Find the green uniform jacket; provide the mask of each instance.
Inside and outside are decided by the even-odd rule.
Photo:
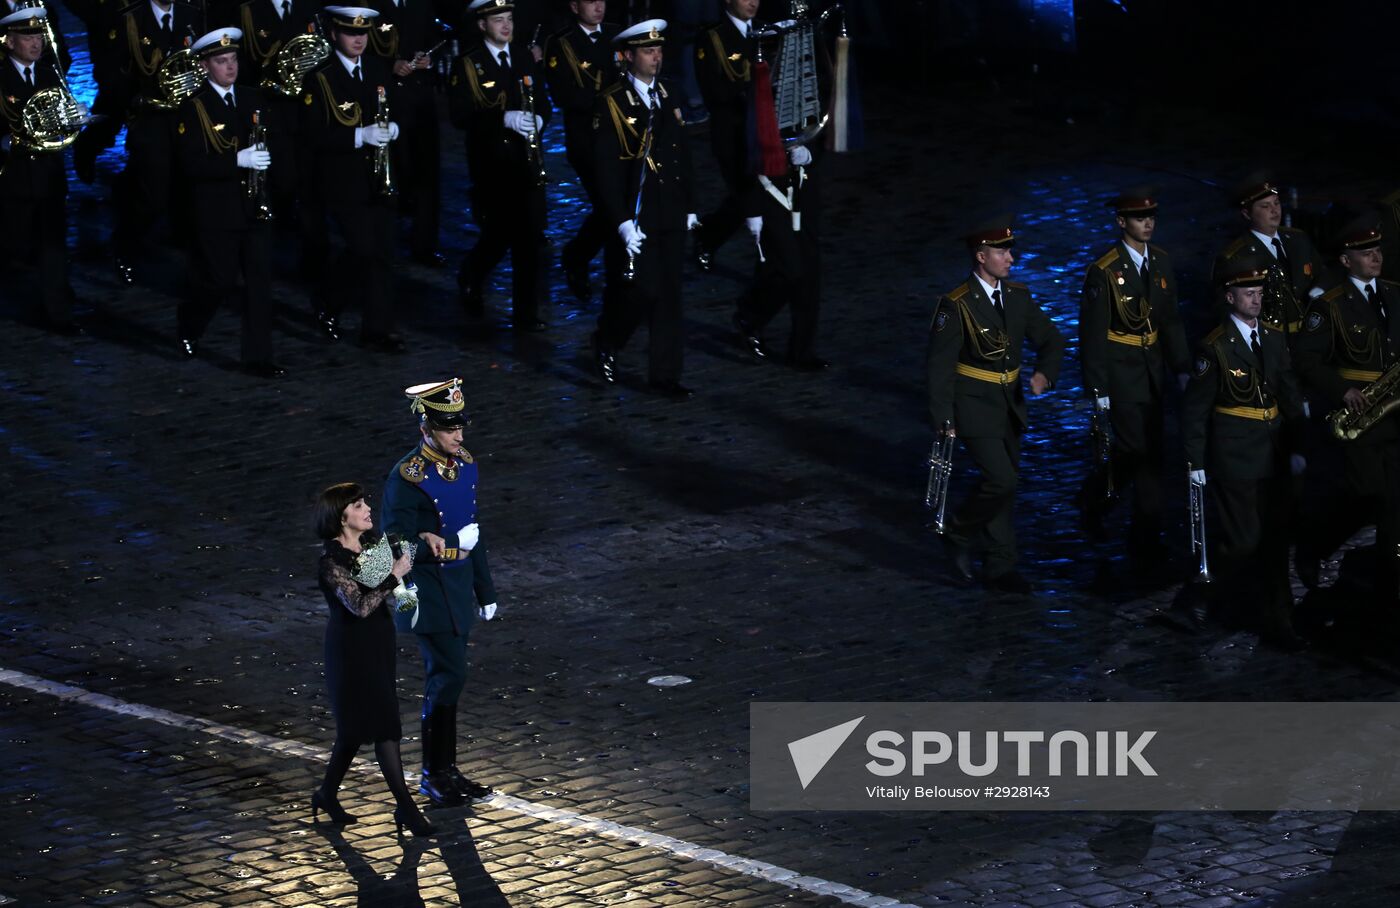
[[[1020,374],[1023,344],[1029,339],[1037,354],[1035,366],[1054,386],[1064,352],[1064,338],[1046,313],[1034,302],[1026,285],[1002,280],[1006,324],[974,276],[970,278],[940,299],[930,330],[926,365],[930,413],[935,428],[952,418],[957,433],[964,437],[1002,437],[1023,431],[1027,424],[1025,399]]]
[[[490,575],[484,534],[469,554],[457,550],[457,530],[475,518],[476,465],[467,454],[467,461],[449,460],[424,444],[405,455],[392,469],[385,484],[383,510],[384,532],[419,542],[409,581],[417,584],[419,604],[417,623],[411,625],[413,612],[395,611],[395,623],[401,632],[467,634],[476,617],[476,605],[496,602],[496,592]],[[434,561],[426,545],[418,537],[424,531],[442,536],[449,547],[440,561],[454,563],[449,567]],[[458,525],[444,526],[444,514],[454,515],[450,521]],[[436,484],[437,501],[425,488]],[[442,499],[449,494],[456,500],[449,502]],[[436,471],[430,480],[427,471]]]
[[[1295,343],[1297,370],[1306,385],[1330,411],[1343,407],[1342,396],[1351,388],[1362,388],[1374,381],[1400,358],[1400,285],[1380,278],[1376,288],[1390,314],[1390,337],[1383,336],[1381,322],[1376,312],[1351,280],[1347,279],[1318,298],[1305,320],[1304,331]],[[1392,413],[1352,443],[1363,444],[1390,443],[1400,438],[1400,413]]]
[[[1223,323],[1204,337],[1198,347],[1193,372],[1183,397],[1182,431],[1187,461],[1193,469],[1206,469],[1209,474],[1232,480],[1257,480],[1277,474],[1287,454],[1297,449],[1304,419],[1301,396],[1284,334],[1260,324],[1260,342],[1263,354],[1263,368],[1229,316]]]
[[[1286,324],[1269,324],[1272,328],[1285,329],[1290,336],[1301,330],[1302,320],[1309,306],[1309,293],[1324,277],[1322,263],[1313,242],[1304,231],[1281,226],[1278,233],[1291,267],[1286,274],[1293,293],[1295,306],[1286,313]],[[1241,255],[1261,256],[1266,261],[1275,261],[1272,248],[1267,248],[1251,230],[1247,231],[1230,243],[1216,258],[1213,269],[1211,287],[1219,287],[1230,263]]]
[[[1179,374],[1190,372],[1190,352],[1180,317],[1176,279],[1167,254],[1155,246],[1148,246],[1149,288],[1144,288],[1140,273],[1121,242],[1117,242],[1089,268],[1080,301],[1080,354],[1086,395],[1095,391],[1115,402],[1145,402],[1161,396],[1166,367]]]

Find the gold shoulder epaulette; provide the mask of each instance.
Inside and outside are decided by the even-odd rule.
[[[1119,259],[1119,247],[1116,243],[1112,248],[1095,262],[1095,267],[1102,269],[1106,269]]]
[[[1005,282],[1008,287],[1012,289],[1023,290],[1029,290],[1028,284],[1016,281],[1007,280]]]
[[[1238,238],[1231,243],[1223,250],[1222,255],[1227,258],[1233,257],[1237,254],[1248,244],[1254,239],[1253,234],[1247,234]]]
[[[465,449],[459,449],[460,453],[458,459],[467,464],[474,462],[474,459],[470,452]]]
[[[1169,258],[1169,253],[1160,247],[1153,244],[1148,244],[1150,254],[1161,256],[1165,258]]]
[[[1286,226],[1280,226],[1278,232],[1282,235],[1289,235],[1294,236],[1305,235],[1305,233],[1302,229]]]
[[[1400,292],[1400,282],[1398,282],[1382,278],[1377,278],[1379,283],[1396,289]]]
[[[1323,301],[1331,301],[1340,298],[1345,292],[1346,284],[1338,284],[1322,294],[1319,299]]]
[[[399,468],[399,474],[404,480],[416,484],[421,483],[425,477],[426,465],[426,459],[420,454],[415,454],[401,462]]]
[[[1225,325],[1219,325],[1202,338],[1202,344],[1213,344],[1220,339],[1225,329]]]
[[[947,299],[953,302],[957,302],[967,295],[970,289],[969,284],[965,282],[946,295]]]

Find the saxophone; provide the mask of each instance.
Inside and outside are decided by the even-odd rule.
[[[397,194],[392,171],[391,160],[390,143],[386,142],[375,148],[373,172],[380,196],[389,197]],[[385,87],[381,85],[377,89],[378,102],[375,124],[387,132],[390,127],[390,111]]]
[[[269,196],[268,179],[268,172],[264,170],[250,170],[247,179],[247,195],[254,204],[254,218],[259,221],[270,221],[274,217]],[[266,150],[266,128],[262,121],[262,111],[256,110],[253,114],[253,127],[250,139],[251,146],[259,150]]]
[[[1366,403],[1360,410],[1340,409],[1328,414],[1326,420],[1335,438],[1344,441],[1353,441],[1373,427],[1388,415],[1400,408],[1400,362],[1396,362],[1373,383],[1360,390]]]

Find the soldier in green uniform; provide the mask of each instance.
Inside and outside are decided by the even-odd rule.
[[[1260,316],[1264,284],[1273,260],[1262,254],[1234,258],[1223,278],[1229,313],[1198,345],[1193,372],[1183,396],[1182,434],[1192,482],[1206,487],[1220,521],[1211,560],[1219,606],[1254,620],[1263,638],[1290,650],[1304,645],[1291,625],[1292,596],[1288,576],[1291,474],[1300,474],[1306,463],[1297,452],[1305,413],[1284,334],[1264,324]]]
[[[1089,268],[1080,302],[1080,349],[1085,394],[1097,395],[1096,406],[1108,412],[1113,432],[1112,487],[1133,486],[1133,515],[1129,541],[1129,553],[1148,556],[1160,550],[1162,495],[1163,406],[1168,367],[1183,387],[1190,373],[1190,352],[1179,314],[1176,277],[1166,252],[1149,243],[1155,230],[1157,205],[1155,189],[1137,186],[1119,195],[1113,202],[1120,238]],[[1102,516],[1111,502],[1106,493],[1109,478],[1101,467],[1090,474],[1078,496],[1086,526],[1095,537],[1103,534]]]
[[[456,765],[456,716],[458,701],[466,682],[468,635],[477,616],[489,621],[495,614],[497,599],[477,521],[476,492],[479,471],[471,454],[461,447],[466,422],[460,379],[414,386],[405,390],[419,419],[420,442],[393,467],[384,486],[385,534],[420,541],[409,581],[417,586],[418,608],[394,614],[400,632],[415,632],[425,665],[425,690],[421,717],[423,762],[420,790],[435,803],[446,806],[489,795],[491,790],[462,776]]]
[[[1374,214],[1368,213],[1351,221],[1339,234],[1340,260],[1349,277],[1319,297],[1306,317],[1303,331],[1294,345],[1297,368],[1314,401],[1331,411],[1362,412],[1368,405],[1362,390],[1378,380],[1400,360],[1400,285],[1380,278],[1383,266],[1382,237]],[[1400,542],[1400,412],[1390,412],[1354,440],[1338,441],[1329,431],[1326,443],[1340,459],[1340,469],[1320,472],[1326,478],[1337,478],[1340,483],[1320,483],[1321,512],[1309,521],[1309,531],[1299,543],[1296,558],[1299,576],[1310,588],[1318,585],[1319,563],[1362,526],[1374,523],[1377,529],[1377,588],[1392,597],[1396,590],[1396,547]]]
[[[1254,175],[1235,188],[1232,196],[1248,226],[1247,230],[1224,248],[1215,261],[1212,277],[1212,286],[1222,286],[1225,274],[1233,273],[1233,263],[1241,257],[1267,256],[1266,263],[1277,266],[1274,279],[1281,278],[1277,290],[1266,288],[1263,317],[1267,326],[1283,332],[1290,340],[1300,329],[1311,298],[1321,294],[1322,262],[1311,239],[1301,230],[1282,226],[1283,210],[1278,188],[1263,175]],[[1283,297],[1279,312],[1271,312],[1269,296],[1277,293]]]
[[[940,299],[931,327],[927,358],[927,374],[930,414],[936,428],[951,420],[953,434],[961,439],[980,473],[976,488],[955,510],[944,534],[957,571],[964,580],[972,581],[972,548],[984,551],[983,575],[988,588],[1019,594],[1030,593],[1030,584],[1015,568],[1017,557],[1013,512],[1021,438],[1028,423],[1021,373],[1023,344],[1029,340],[1038,357],[1029,383],[1032,395],[1041,395],[1053,386],[1063,357],[1064,339],[1047,314],[1034,302],[1026,285],[1007,280],[1014,262],[1012,221],[1007,215],[979,226],[965,238],[972,257],[972,275]]]

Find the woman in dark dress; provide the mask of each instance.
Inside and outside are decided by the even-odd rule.
[[[393,815],[400,834],[405,824],[416,837],[437,833],[412,801],[403,776],[400,752],[401,725],[396,692],[396,634],[390,611],[396,604],[392,593],[413,565],[409,552],[396,553],[373,531],[373,523],[363,488],[356,483],[340,483],[321,492],[316,508],[316,529],[326,546],[319,562],[319,584],[329,608],[325,637],[325,675],[336,725],[336,740],[322,785],[312,796],[313,823],[322,809],[334,823],[345,824],[357,819],[338,804],[337,791],[361,744],[372,744],[385,781],[398,802]]]

